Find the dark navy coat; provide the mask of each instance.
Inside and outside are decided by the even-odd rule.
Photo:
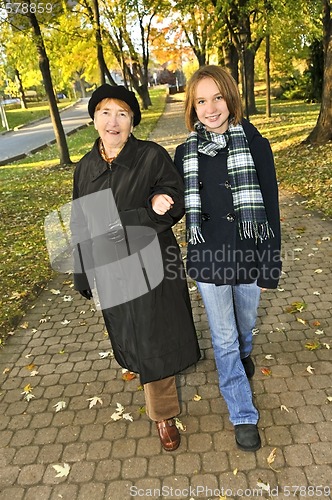
[[[226,284],[231,285],[257,282],[258,286],[265,288],[276,288],[279,280],[281,270],[280,247],[280,220],[278,200],[278,189],[272,152],[268,140],[262,137],[256,128],[246,120],[243,120],[243,126],[255,165],[269,223],[273,230],[275,237],[261,242],[255,243],[254,239],[241,239],[238,231],[236,217],[234,210],[231,184],[227,171],[227,150],[222,150],[214,157],[199,153],[199,181],[202,210],[202,231],[205,242],[194,245],[188,243],[187,264],[187,271],[190,277],[196,281],[212,283],[219,285]],[[183,178],[183,160],[185,147],[182,143],[176,150],[174,161]]]

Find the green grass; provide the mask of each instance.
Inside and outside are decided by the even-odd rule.
[[[257,106],[260,113],[250,118],[252,122],[264,136],[269,139],[274,155],[278,180],[281,187],[297,193],[305,197],[307,201],[306,208],[320,211],[328,217],[332,217],[332,143],[321,146],[313,146],[303,143],[316,123],[320,108],[320,104],[307,104],[301,101],[272,101],[272,114],[270,118],[265,117],[265,100],[257,99]]]
[[[50,116],[49,107],[47,103],[28,103],[28,109],[21,109],[20,105],[10,105],[5,107],[5,110],[8,123],[10,129],[14,129],[14,128],[32,121],[42,118]],[[67,100],[59,102],[57,107],[61,110],[73,102],[68,100]],[[7,129],[1,125],[3,124],[0,119],[0,133],[5,131]]]
[[[41,290],[54,274],[50,266],[45,246],[44,231],[44,218],[48,213],[71,200],[72,180],[74,165],[59,168],[57,146],[53,145],[23,160],[0,168],[0,212],[2,216],[0,222],[0,279],[2,293],[0,307],[0,344],[5,342],[8,332],[19,324],[21,317]],[[147,138],[164,110],[165,104],[165,92],[162,88],[151,91],[153,106],[148,110],[142,110],[143,121],[135,130],[135,136],[142,139]],[[92,146],[97,135],[92,125],[68,137],[68,145],[72,161],[77,162]]]

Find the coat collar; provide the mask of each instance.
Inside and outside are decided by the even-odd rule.
[[[117,158],[113,161],[112,165],[112,169],[115,167],[123,167],[129,170],[133,164],[135,160],[136,154],[138,147],[138,140],[132,135],[130,135],[127,142]],[[91,174],[91,180],[94,181],[110,168],[107,162],[103,160],[99,152],[98,141],[99,143],[99,137],[95,142],[93,147],[91,151],[91,159],[93,162],[93,168]]]

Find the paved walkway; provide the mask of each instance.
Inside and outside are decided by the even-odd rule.
[[[55,142],[55,135],[50,116],[12,131],[0,135],[0,166],[4,165],[23,158]],[[88,98],[80,100],[75,104],[61,111],[60,115],[65,134],[69,134],[87,125],[91,120],[87,111],[87,106]]]
[[[253,355],[256,365],[256,373],[252,381],[255,400],[261,416],[259,423],[263,446],[257,453],[240,452],[236,447],[225,404],[219,393],[216,372],[205,313],[194,283],[189,282],[193,311],[203,356],[199,363],[178,377],[182,409],[181,420],[186,429],[182,431],[182,444],[175,453],[162,451],[155,429],[142,410],[144,397],[137,380],[123,381],[121,368],[109,357],[110,347],[100,314],[93,310],[93,305],[73,291],[70,276],[59,275],[43,292],[0,354],[1,375],[0,412],[0,500],[124,500],[133,498],[158,499],[281,498],[330,498],[332,450],[331,354],[332,319],[331,251],[332,223],[319,215],[307,211],[301,199],[281,192],[284,269],[279,290],[264,292],[260,305]],[[167,145],[171,153],[184,136],[182,103],[172,98],[152,137]],[[119,402],[132,417],[133,421],[122,418],[116,421],[111,418]],[[174,229],[181,245],[183,241],[183,222]],[[22,393],[30,387],[33,397],[28,403]],[[287,312],[287,308],[295,302],[295,312]],[[54,466],[61,466],[59,475]]]

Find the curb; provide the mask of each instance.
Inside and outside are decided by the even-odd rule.
[[[22,128],[30,126],[40,122],[46,119],[50,118],[50,116],[44,116],[46,117],[39,118],[31,121],[27,123],[18,125],[13,128],[0,133],[0,135],[5,135],[11,132],[15,132],[21,130]],[[83,98],[79,98],[78,100],[73,103],[72,103],[65,107],[60,110],[59,111],[60,114],[64,111],[73,107],[79,103],[82,99]]]
[[[8,163],[13,163],[20,160],[30,156],[56,143],[56,139],[52,139],[52,140],[48,142],[33,149],[27,153],[23,153],[13,157],[0,161],[0,167],[3,166],[10,164]],[[81,125],[76,128],[71,130],[67,133],[64,135],[68,136],[72,135],[80,130],[81,130],[89,126],[93,123],[92,119],[90,122]]]

